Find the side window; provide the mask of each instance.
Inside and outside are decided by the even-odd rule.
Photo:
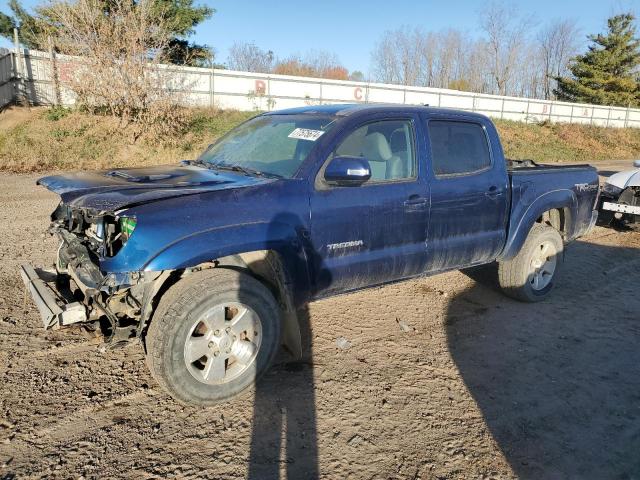
[[[436,176],[443,175],[468,174],[480,171],[491,166],[491,158],[485,132],[481,125],[475,123],[452,121],[430,121],[428,127],[431,149],[432,168]]]
[[[372,175],[370,182],[376,182],[414,178],[416,174],[415,150],[414,146],[412,122],[407,120],[389,120],[385,121],[374,122],[358,128],[346,137],[336,149],[332,156],[356,156],[365,158],[370,164]]]

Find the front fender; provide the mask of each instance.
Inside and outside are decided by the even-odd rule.
[[[204,262],[231,255],[251,251],[274,249],[289,246],[293,247],[298,243],[297,239],[287,227],[281,224],[277,225],[263,222],[239,226],[222,226],[199,232],[180,238],[167,245],[153,256],[147,260],[142,270],[153,271],[182,269],[195,266]]]
[[[572,219],[576,218],[577,210],[577,199],[575,194],[572,190],[566,189],[560,189],[545,193],[536,198],[531,204],[525,206],[524,202],[514,202],[515,207],[511,214],[509,231],[507,241],[499,260],[508,260],[516,256],[522,247],[531,229],[536,221],[546,212],[553,209],[563,209],[568,208],[570,211],[570,218],[566,220],[570,229],[569,235],[573,229]]]
[[[270,250],[279,253],[277,270],[282,271],[279,288],[283,296],[283,341],[295,358],[303,358],[305,347],[303,340],[303,333],[308,327],[297,317],[296,308],[308,300],[310,293],[310,279],[307,258],[298,228],[284,221],[271,221],[232,227],[223,227],[215,228],[185,237],[168,245],[145,264],[144,270],[155,271],[184,269],[223,257],[229,258],[242,253]]]

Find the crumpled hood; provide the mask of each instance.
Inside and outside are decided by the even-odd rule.
[[[89,172],[81,172],[43,177],[37,183],[60,195],[64,203],[71,206],[102,211],[115,211],[123,208],[159,200],[180,196],[247,186],[273,181],[269,179],[252,177],[233,172],[212,170],[194,165],[185,166],[162,166],[142,168],[119,169]]]

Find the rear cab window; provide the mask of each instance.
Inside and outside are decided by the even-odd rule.
[[[467,175],[478,173],[489,169],[492,163],[488,140],[484,127],[480,124],[470,121],[440,120],[431,120],[427,123],[431,149],[431,163],[433,172],[436,177]]]

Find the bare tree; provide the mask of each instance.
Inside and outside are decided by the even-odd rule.
[[[484,93],[541,98],[548,95],[550,78],[564,74],[569,60],[574,55],[579,36],[574,23],[569,21],[557,22],[549,26],[534,41],[528,35],[534,23],[532,19],[515,14],[505,4],[495,3],[481,14],[481,25],[485,33],[484,38],[473,38],[458,30],[452,29],[439,32],[425,32],[418,28],[404,27],[384,33],[372,52],[372,74],[375,79],[386,83],[456,89]]]
[[[312,50],[306,54],[303,59],[300,55],[293,55],[283,59],[279,59],[274,67],[273,72],[277,74],[324,78],[340,80],[345,80],[349,79],[349,72],[340,62],[337,56],[331,52]]]
[[[341,63],[338,57],[335,53],[322,50],[311,50],[305,54],[303,61],[305,64],[310,66],[313,71],[317,72],[318,76],[323,78],[348,79],[348,71]]]
[[[71,2],[57,0],[45,6],[47,15],[56,21],[56,28],[51,32],[58,47],[78,57],[61,62],[61,83],[76,95],[76,103],[95,111],[106,111],[123,122],[124,126],[132,126],[134,138],[151,129],[158,133],[162,130],[177,127],[183,117],[180,112],[178,95],[164,88],[167,82],[173,81],[171,68],[159,65],[171,38],[171,26],[166,23],[165,16],[154,0],[140,0],[135,3],[127,0],[112,0],[109,13],[105,15],[102,2],[98,0],[78,0]]]
[[[487,36],[487,45],[490,62],[490,68],[497,92],[501,95],[507,95],[514,70],[518,65],[518,58],[525,42],[526,36],[532,21],[528,19],[521,19],[507,4],[494,2],[484,9],[481,14],[481,26]]]
[[[525,43],[522,47],[519,53],[517,61],[517,68],[514,69],[509,90],[509,94],[521,97],[541,98],[543,94],[544,80],[545,79],[541,51],[535,43]]]
[[[405,26],[393,31],[385,32],[373,51],[372,56],[373,69],[375,77],[382,82],[406,85],[419,85],[421,78],[421,62],[424,51],[425,34],[418,28],[410,28]]]
[[[579,30],[574,20],[557,20],[540,30],[538,34],[537,39],[542,55],[544,77],[544,99],[551,99],[553,95],[553,90],[556,82],[554,78],[566,76],[570,59],[574,57],[578,52],[579,46]]]
[[[253,43],[234,43],[230,49],[227,62],[230,69],[234,70],[263,73],[268,73],[272,71],[275,59],[274,53],[270,50],[266,51],[262,49]]]
[[[473,41],[468,47],[466,63],[464,69],[464,77],[467,81],[469,85],[469,90],[481,93],[490,93],[493,83],[488,66],[490,64],[487,46],[483,40]]]
[[[372,69],[375,79],[384,83],[401,83],[401,77],[397,63],[397,56],[391,32],[386,32],[376,45],[371,55],[372,59]]]
[[[439,40],[438,35],[432,32],[428,32],[421,43],[420,60],[419,64],[422,73],[421,76],[422,80],[421,85],[431,87],[436,87],[436,78],[438,66],[439,50]]]

